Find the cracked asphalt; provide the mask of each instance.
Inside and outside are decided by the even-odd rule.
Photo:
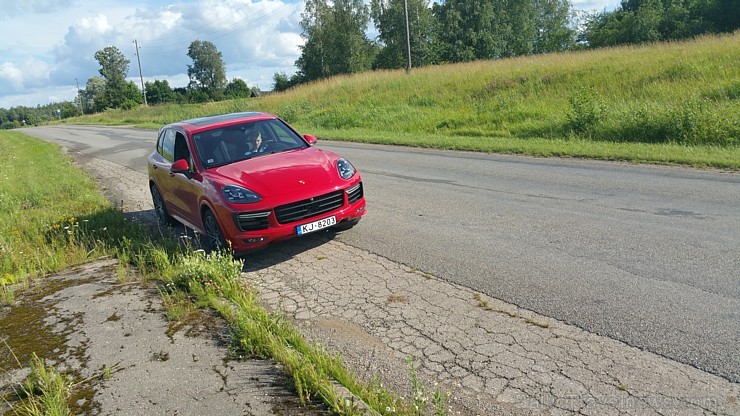
[[[303,408],[291,387],[292,383],[273,360],[235,359],[227,354],[228,340],[223,322],[211,314],[199,312],[177,328],[167,321],[159,293],[154,284],[143,284],[132,275],[124,279],[119,278],[115,259],[104,259],[77,267],[49,278],[29,294],[22,294],[14,307],[0,309],[0,325],[4,331],[0,338],[21,361],[26,363],[32,350],[58,370],[73,377],[73,382],[78,384],[70,404],[72,414],[99,415],[187,415],[225,414],[260,415],[319,415],[328,413],[322,404],[310,403]],[[8,406],[13,404],[12,391],[29,373],[28,368],[3,366],[0,379],[0,414],[17,414]],[[30,308],[43,309],[37,320],[25,314]],[[0,359],[9,352],[4,347]],[[23,329],[15,328],[12,323],[18,323]]]
[[[740,415],[740,385],[690,366],[566,324],[445,281],[422,270],[417,270],[337,241],[328,232],[278,244],[247,257],[243,277],[259,289],[262,302],[272,311],[282,311],[308,338],[341,355],[346,365],[366,380],[378,377],[384,385],[407,397],[411,393],[407,360],[411,358],[428,394],[434,391],[449,393],[451,413],[470,415],[508,414],[595,415]],[[78,155],[78,161],[98,180],[111,200],[136,219],[152,220],[146,175],[110,162]],[[209,404],[201,401],[202,408],[164,407],[161,413],[200,414]],[[182,373],[161,372],[163,380],[186,382],[181,375],[198,378],[198,369]],[[103,388],[113,403],[120,403],[115,390],[140,378],[133,374],[129,382]],[[168,388],[152,392],[151,401],[171,402]],[[112,315],[113,302],[101,302],[103,321]],[[137,348],[124,337],[114,349]],[[229,377],[251,377],[248,368]],[[156,293],[139,293],[142,299],[156,298]],[[165,325],[150,329],[155,333],[166,333]],[[363,232],[362,222],[349,233]],[[170,360],[179,347],[168,349]],[[137,410],[148,413],[143,403]],[[172,365],[168,362],[160,363],[163,369]],[[227,355],[223,346],[219,360]]]

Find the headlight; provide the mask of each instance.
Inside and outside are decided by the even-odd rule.
[[[223,195],[229,202],[236,203],[246,204],[259,202],[261,199],[261,197],[252,191],[242,187],[233,185],[228,185],[223,187],[222,191]]]
[[[343,158],[337,159],[337,167],[340,177],[346,180],[350,179],[356,172],[355,168],[354,168],[350,162]]]

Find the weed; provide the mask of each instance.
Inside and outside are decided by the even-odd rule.
[[[531,324],[538,326],[542,328],[549,328],[549,325],[550,324],[537,321],[530,317],[525,318],[525,320],[526,323]]]
[[[386,299],[386,303],[390,304],[391,303],[401,303],[409,301],[407,296],[399,295],[389,295],[387,301]]]
[[[20,415],[34,415],[65,416],[71,414],[66,400],[70,397],[73,384],[71,380],[47,364],[34,353],[31,361],[31,373],[24,381],[21,386],[22,395],[20,404],[15,406],[13,410]]]
[[[600,98],[596,90],[590,87],[583,87],[567,98],[571,107],[567,117],[570,128],[577,133],[587,133],[592,132],[603,119],[607,108]]]
[[[478,307],[479,307],[487,311],[489,311],[493,310],[493,309],[487,301],[483,299],[481,295],[476,293],[473,297],[477,302],[478,300]]]
[[[515,318],[519,316],[518,313],[514,312],[512,312],[504,308],[500,308],[498,311],[501,313],[502,313],[511,317]]]

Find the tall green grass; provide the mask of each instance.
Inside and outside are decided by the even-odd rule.
[[[277,114],[304,132],[316,133],[322,139],[343,140],[478,151],[585,157],[659,163],[672,163],[740,169],[740,36],[740,32],[731,35],[703,37],[689,41],[603,49],[418,68],[407,74],[403,71],[381,71],[330,78],[259,98],[194,105],[169,105],[92,115],[71,121],[156,127],[171,122],[192,117],[229,112],[258,110]]]
[[[115,211],[98,191],[94,181],[74,167],[68,157],[62,154],[57,145],[39,141],[15,132],[0,131],[0,154],[4,155],[0,166],[0,288],[16,283],[109,253],[121,238],[134,232],[119,213]]]

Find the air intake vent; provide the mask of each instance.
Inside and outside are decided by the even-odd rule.
[[[265,212],[241,213],[237,214],[237,223],[239,227],[242,231],[254,231],[263,230],[268,228],[268,218],[270,211]]]
[[[364,194],[362,183],[361,181],[360,183],[347,190],[348,200],[349,204],[352,204],[356,202],[362,198]]]
[[[344,191],[337,191],[328,194],[285,205],[275,208],[275,212],[278,222],[283,224],[302,220],[311,217],[323,214],[329,212],[342,206],[344,202]]]

